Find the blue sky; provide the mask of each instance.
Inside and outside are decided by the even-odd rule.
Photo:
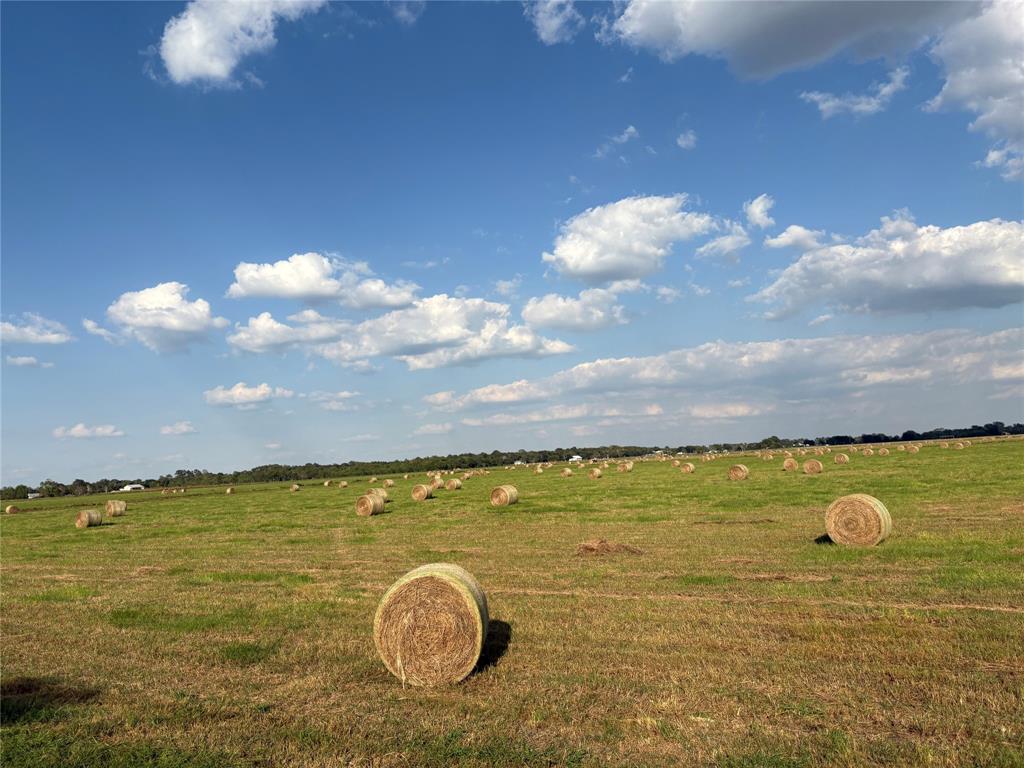
[[[664,444],[932,427],[1023,418],[1024,228],[1022,214],[1024,51],[1021,4],[566,3],[199,3],[4,4],[2,60],[2,461],[3,483],[158,475],[183,466],[227,470],[257,465],[608,443]]]

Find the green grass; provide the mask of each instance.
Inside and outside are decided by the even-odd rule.
[[[358,519],[353,507],[367,480],[350,478],[347,490],[310,482],[293,495],[285,483],[190,490],[187,495],[131,494],[127,515],[97,529],[76,530],[72,519],[79,508],[103,506],[104,497],[26,501],[23,514],[0,518],[3,665],[0,674],[0,748],[6,766],[388,766],[584,766],[817,768],[821,766],[1024,767],[1024,605],[1024,494],[1020,480],[1024,441],[997,441],[954,452],[929,445],[916,455],[858,456],[815,477],[780,472],[781,461],[744,457],[752,477],[739,483],[726,480],[728,458],[702,464],[689,476],[664,463],[639,463],[630,475],[608,470],[602,480],[498,469],[421,504],[408,496],[418,477],[397,481],[386,515]],[[503,642],[488,648],[489,663],[457,687],[428,690],[401,687],[377,659],[371,636],[375,604],[393,579],[430,560],[458,562],[481,581]],[[820,542],[825,508],[837,495],[867,491],[886,502],[895,523],[892,537],[874,549],[851,549]],[[594,537],[634,546],[643,553],[577,557],[576,545]],[[521,503],[499,511],[488,504],[489,489],[506,481],[518,485]]]

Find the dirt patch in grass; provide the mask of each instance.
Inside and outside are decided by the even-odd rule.
[[[576,552],[576,556],[598,556],[612,554],[630,554],[639,555],[644,553],[640,549],[629,545],[612,542],[605,539],[594,539],[585,541],[578,545]]]

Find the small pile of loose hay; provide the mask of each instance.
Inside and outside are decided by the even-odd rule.
[[[225,491],[226,495],[231,495],[235,493],[234,488],[229,486]]]
[[[578,545],[576,552],[577,556],[601,555],[626,553],[633,554],[642,554],[642,550],[632,546],[610,542],[605,539],[592,539],[584,542]]]
[[[127,509],[127,503],[123,500],[115,500],[111,499],[106,502],[105,506],[105,510],[108,517],[123,516]]]
[[[886,456],[890,453],[888,449],[883,447],[878,450],[878,454],[881,456]]]
[[[79,512],[76,518],[75,524],[76,528],[83,529],[89,527],[101,525],[102,521],[102,516],[99,510],[91,509],[86,509]]]
[[[462,489],[462,481],[458,479],[453,478],[448,480],[445,486],[448,491],[453,491]]]
[[[8,505],[5,509],[5,514],[11,515],[20,513],[22,511],[15,505]]]
[[[797,469],[799,465],[795,458],[789,457],[784,460],[782,467],[784,471],[793,471]]]
[[[810,475],[820,474],[824,468],[821,461],[814,459],[810,459],[804,463],[803,468],[804,473]]]
[[[517,503],[519,496],[516,487],[511,485],[502,485],[493,489],[490,495],[490,501],[493,506],[508,506]]]
[[[602,469],[594,467],[589,471],[588,476],[592,479],[600,479],[602,476]]]
[[[877,499],[867,494],[854,494],[841,497],[830,504],[826,511],[825,525],[827,534],[832,541],[838,544],[854,546],[873,546],[881,542],[891,533],[892,527],[891,517],[885,505]]]
[[[573,473],[572,469],[568,468],[564,468],[560,473],[562,477],[570,477],[574,474]]]
[[[429,686],[458,683],[470,674],[479,661],[487,634],[489,619],[485,593],[471,574],[455,564],[436,563],[421,566],[402,576],[384,594],[374,617],[373,635],[376,648],[387,669],[404,683]]]
[[[394,487],[395,483],[396,482],[392,479],[388,478],[383,481],[383,486],[386,488]]]
[[[359,497],[356,502],[356,514],[359,516],[370,516],[382,513],[384,511],[385,499],[377,493],[368,493]]]
[[[290,487],[290,492],[297,492],[300,490],[300,486],[297,484],[292,484]]]
[[[421,484],[416,484],[412,490],[411,495],[413,499],[418,502],[421,502],[432,497],[434,488],[433,485]]]
[[[690,462],[686,462],[680,465],[680,471],[685,474],[690,474],[694,472],[696,468],[694,464]]]
[[[837,453],[834,458],[834,462],[837,464],[848,464],[850,459],[849,460],[849,456],[843,453]]]
[[[744,464],[737,464],[730,467],[728,471],[728,478],[731,480],[741,480],[746,479],[749,475],[749,470]]]
[[[348,482],[346,481],[341,481],[337,484],[339,488],[347,488],[348,486]]]
[[[862,451],[862,455],[867,456],[873,456],[874,452],[873,449],[869,448],[864,448]]]

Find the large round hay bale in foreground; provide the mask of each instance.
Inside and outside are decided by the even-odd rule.
[[[445,487],[448,491],[453,491],[462,489],[462,481],[453,477],[446,482]]]
[[[79,512],[76,518],[75,524],[76,528],[83,529],[88,527],[97,526],[102,523],[102,516],[99,510],[91,509],[86,509]]]
[[[683,473],[690,474],[694,472],[696,467],[692,462],[686,462],[680,465],[680,471]]]
[[[358,516],[370,516],[382,513],[384,511],[385,499],[378,494],[372,493],[367,493],[356,500],[356,512]]]
[[[486,596],[474,577],[456,564],[436,563],[418,567],[398,579],[385,593],[376,611],[373,630],[374,643],[387,669],[404,683],[423,686],[458,683],[470,674],[478,663],[487,634],[489,620]]]
[[[730,480],[742,480],[747,478],[749,474],[749,470],[744,464],[737,464],[730,467],[728,471],[728,476]]]
[[[125,514],[127,507],[127,503],[123,500],[117,500],[111,499],[106,502],[105,507],[106,514],[111,517],[118,516],[122,516]]]
[[[782,467],[784,471],[794,471],[798,469],[799,465],[796,459],[790,457],[785,459],[783,463]]]
[[[17,514],[22,510],[15,505],[8,505],[5,509],[5,514],[11,515],[13,514]]]
[[[822,473],[823,466],[820,460],[812,459],[804,462],[803,469],[804,473],[809,475]]]
[[[849,456],[843,453],[837,453],[834,458],[834,462],[837,464],[849,464]]]
[[[413,487],[411,494],[413,500],[421,502],[432,497],[434,488],[434,485],[418,484]]]
[[[493,506],[508,506],[517,503],[518,499],[518,492],[515,486],[509,485],[502,485],[493,489],[490,495],[490,501]]]
[[[891,517],[885,505],[877,499],[867,494],[853,494],[838,498],[830,504],[826,511],[826,531],[830,539],[837,544],[856,546],[873,546],[881,542],[891,533],[892,525]]]
[[[602,469],[595,467],[590,470],[588,474],[591,479],[598,479],[602,477]]]

